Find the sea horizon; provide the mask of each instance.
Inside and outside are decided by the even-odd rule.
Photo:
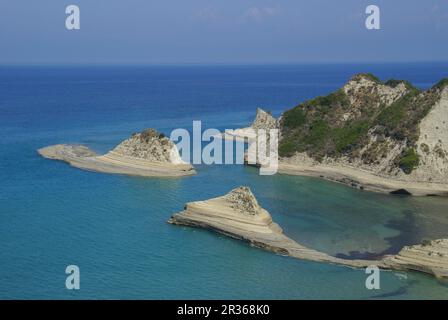
[[[447,64],[448,60],[381,60],[377,61],[373,60],[360,60],[334,61],[322,60],[324,61],[282,62],[277,61],[265,62],[243,62],[212,62],[208,63],[200,62],[87,62],[50,62],[46,63],[22,62],[0,62],[0,67],[84,67],[138,67],[195,67],[242,67],[246,66],[251,67],[276,66],[305,66],[328,65],[389,65],[418,64]]]

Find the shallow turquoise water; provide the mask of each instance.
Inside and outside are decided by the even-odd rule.
[[[446,237],[448,229],[448,200],[439,198],[418,198],[382,195],[357,190],[341,185],[310,178],[279,175],[259,176],[256,169],[240,166],[197,166],[197,176],[179,179],[150,179],[86,172],[61,163],[40,158],[35,149],[52,143],[77,142],[86,144],[100,152],[106,151],[132,132],[151,126],[166,132],[175,127],[191,128],[191,120],[202,120],[205,127],[232,128],[245,125],[252,119],[256,106],[263,106],[277,114],[304,99],[336,89],[354,72],[372,71],[384,79],[392,76],[409,79],[421,87],[427,87],[448,74],[448,64],[416,65],[273,66],[269,67],[115,67],[90,68],[0,67],[0,298],[177,298],[181,299],[222,298],[298,299],[303,298],[390,298],[448,298],[448,288],[431,277],[415,273],[381,272],[381,291],[368,291],[364,285],[366,275],[363,270],[296,260],[256,249],[237,241],[202,230],[168,225],[166,221],[172,213],[180,211],[186,202],[218,196],[241,184],[250,186],[259,200],[289,236],[306,245],[333,254],[346,255],[392,253],[402,246],[430,238]],[[65,290],[65,266],[77,264],[81,271],[81,291]]]

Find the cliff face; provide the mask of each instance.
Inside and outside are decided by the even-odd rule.
[[[437,182],[448,182],[448,85],[441,90],[441,99],[438,100],[426,117],[421,121],[419,126],[420,134],[419,138],[416,144],[417,148],[417,153],[420,159],[418,167],[414,170],[413,175],[417,178],[423,180],[429,180]]]
[[[447,183],[448,179],[448,81],[444,80],[427,91],[421,91],[405,81],[391,80],[384,83],[369,74],[360,74],[355,76],[339,90],[327,96],[319,97],[305,102],[284,113],[279,122],[280,136],[279,153],[283,161],[312,164],[341,165],[362,169],[384,177],[391,177],[402,180]]]
[[[140,133],[135,133],[129,138],[125,140],[112,150],[112,152],[125,156],[133,157],[151,161],[168,163],[179,164],[183,163],[176,147],[173,142],[163,135],[159,133],[154,129],[150,128]]]
[[[277,128],[277,120],[269,113],[265,111],[260,108],[257,108],[256,116],[254,121],[252,122],[251,127],[253,129],[265,129],[265,130]]]

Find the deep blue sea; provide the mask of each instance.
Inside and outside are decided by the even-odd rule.
[[[58,143],[82,143],[99,152],[105,152],[134,132],[153,127],[168,134],[175,128],[191,129],[193,120],[202,120],[204,128],[236,128],[248,125],[253,118],[257,107],[269,109],[275,116],[307,99],[330,92],[340,87],[356,72],[371,72],[384,80],[391,78],[407,79],[420,88],[427,88],[448,75],[448,63],[414,64],[255,66],[48,66],[0,67],[0,298],[70,299],[74,298],[101,299],[105,298],[144,299],[299,299],[322,298],[350,299],[383,298],[387,299],[448,298],[448,288],[430,276],[416,273],[381,272],[381,290],[366,290],[365,285],[366,271],[331,265],[297,260],[253,248],[244,243],[203,230],[169,225],[165,222],[172,214],[181,210],[186,202],[219,196],[240,185],[250,186],[260,202],[283,228],[286,234],[303,244],[331,254],[351,256],[397,252],[403,245],[448,236],[448,199],[430,197],[422,198],[376,194],[312,178],[278,175],[261,177],[255,168],[233,165],[197,166],[197,176],[177,179],[142,178],[82,171],[64,163],[40,158],[36,152],[37,148]],[[65,267],[72,264],[78,265],[81,273],[81,289],[73,292],[65,288]]]

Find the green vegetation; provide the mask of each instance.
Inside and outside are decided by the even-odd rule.
[[[448,78],[444,78],[435,85],[436,88],[442,88],[448,85]]]
[[[415,148],[420,133],[418,127],[421,120],[427,115],[431,108],[440,97],[440,88],[448,84],[448,77],[429,90],[422,92],[407,81],[390,79],[384,85],[394,88],[403,82],[408,90],[406,94],[387,107],[382,104],[382,100],[378,91],[369,89],[346,93],[341,89],[326,96],[320,96],[314,99],[306,101],[283,114],[280,126],[282,137],[279,143],[279,155],[283,157],[291,156],[298,152],[305,152],[314,159],[319,160],[326,156],[335,158],[340,156],[357,157],[361,156],[359,152],[368,142],[368,132],[372,132],[377,140],[362,152],[362,159],[368,163],[374,163],[388,155],[388,148],[385,138],[394,140],[398,143],[405,143],[408,147],[394,162],[406,173],[410,173],[419,163],[419,158]],[[383,84],[377,77],[371,74],[360,74],[351,79],[355,81],[365,78],[371,79],[379,84]],[[428,149],[423,146],[421,151]]]
[[[413,148],[407,148],[403,154],[401,156],[398,163],[399,167],[407,174],[410,174],[413,170],[414,168],[418,166],[419,162],[419,157],[415,149]]]
[[[408,90],[413,91],[419,91],[419,89],[412,85],[409,81],[403,80],[389,79],[391,80],[386,81],[384,84],[393,88],[394,88],[400,84],[403,83]]]
[[[393,103],[388,107],[383,109],[373,124],[381,126],[385,135],[400,141],[407,140],[409,145],[413,145],[417,142],[419,134],[418,126],[420,122],[428,113],[439,97],[438,91],[434,89],[437,86],[423,93],[415,88],[405,95]]]
[[[373,81],[378,83],[382,83],[380,79],[371,73],[363,73],[365,74],[361,74],[361,75],[366,77],[367,78]]]
[[[329,129],[325,121],[324,121],[320,119],[315,121],[314,121],[309,128],[308,134],[305,136],[304,143],[309,147],[316,148],[320,148],[324,145]]]
[[[279,154],[283,157],[288,157],[293,156],[297,149],[297,148],[293,140],[291,139],[282,139],[282,140],[279,146]]]
[[[350,123],[349,125],[344,127],[335,129],[334,133],[336,148],[336,152],[341,153],[346,152],[356,145],[358,141],[360,141],[363,136],[367,133],[369,127],[369,123],[365,121]]]
[[[299,106],[285,112],[283,116],[283,126],[287,128],[293,128],[298,127],[304,124],[306,120],[304,112],[300,106]]]
[[[396,138],[401,139],[404,137],[399,133],[404,133],[400,129],[400,124],[403,123],[404,118],[407,112],[408,107],[413,99],[415,98],[415,93],[409,93],[404,96],[396,101],[391,105],[383,110],[379,115],[377,119],[377,123],[385,127],[388,134]]]
[[[341,114],[347,112],[350,106],[350,100],[343,90],[339,90],[326,96],[321,96],[306,102],[284,113],[282,119],[282,130],[283,138],[280,142],[279,149],[280,156],[291,156],[297,151],[302,152],[306,151],[312,156],[317,159],[321,159],[324,155],[339,155],[351,149],[360,142],[368,129],[369,125],[368,121],[361,121],[357,120],[340,123]]]
[[[387,80],[384,84],[391,87],[395,88],[397,86],[404,81],[401,80],[391,79],[390,79],[388,80]]]
[[[308,101],[304,103],[305,108],[316,108],[324,112],[329,111],[329,109],[335,108],[339,106],[349,106],[349,100],[347,96],[342,89],[332,93],[326,96],[320,96],[314,99]]]

